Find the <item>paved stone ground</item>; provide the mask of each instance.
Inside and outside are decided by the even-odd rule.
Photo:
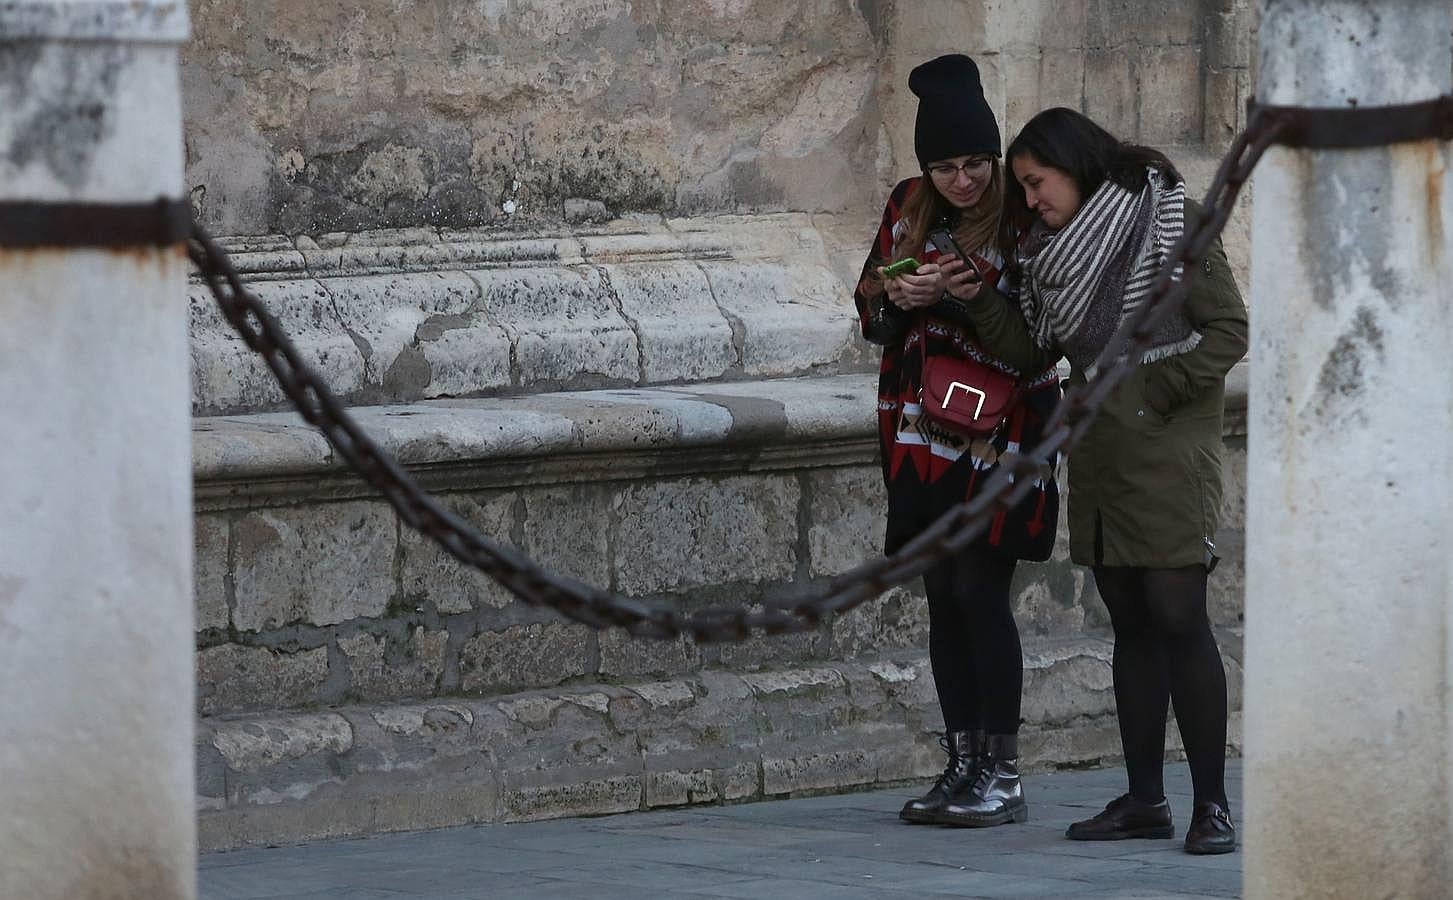
[[[351,900],[569,898],[637,900],[662,897],[803,900],[809,898],[988,897],[1194,898],[1239,896],[1241,854],[1197,858],[1182,852],[1179,838],[1192,806],[1184,763],[1167,768],[1167,789],[1177,818],[1177,840],[1075,843],[1062,838],[1067,823],[1091,814],[1124,789],[1123,769],[1111,769],[1032,776],[1026,782],[1032,810],[1029,823],[974,831],[903,825],[895,816],[909,789],[726,806],[624,814],[611,817],[472,827],[273,849],[206,854],[199,864],[203,900],[294,898]],[[1240,809],[1240,765],[1228,771],[1234,812]]]

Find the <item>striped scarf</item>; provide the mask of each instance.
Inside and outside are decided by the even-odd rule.
[[[1073,365],[1092,377],[1095,362],[1123,320],[1141,308],[1158,273],[1184,231],[1185,185],[1171,180],[1155,168],[1148,168],[1147,184],[1139,191],[1129,191],[1107,179],[1060,232],[1034,232],[1020,254],[1025,282],[1019,301],[1036,343],[1045,350],[1056,344]],[[1150,362],[1190,351],[1202,340],[1185,316],[1177,313],[1159,328],[1142,361]],[[1182,267],[1177,266],[1173,278],[1183,278]]]

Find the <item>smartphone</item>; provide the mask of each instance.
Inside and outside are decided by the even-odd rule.
[[[911,274],[916,271],[920,264],[914,257],[908,257],[884,268],[883,275],[886,278],[894,278],[903,274]]]
[[[928,236],[929,242],[940,255],[953,255],[964,261],[972,273],[971,280],[980,280],[979,272],[971,257],[961,249],[952,235],[947,229],[938,229],[931,232]]]

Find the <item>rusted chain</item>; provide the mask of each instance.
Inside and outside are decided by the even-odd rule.
[[[762,608],[714,607],[687,613],[673,606],[617,595],[546,571],[513,549],[488,538],[430,496],[358,426],[324,382],[304,361],[275,319],[246,288],[224,252],[199,225],[194,229],[189,252],[225,315],[251,349],[260,354],[304,419],[320,429],[335,451],[389,502],[404,522],[437,542],[451,556],[486,573],[527,603],[552,607],[570,619],[598,628],[617,626],[639,636],[666,638],[686,634],[701,642],[740,640],[756,634],[780,634],[813,630],[829,615],[843,612],[915,576],[974,541],[998,512],[1015,506],[1033,487],[1043,462],[1070,449],[1088,428],[1102,401],[1134,370],[1161,321],[1181,307],[1202,258],[1226,225],[1239,193],[1263,152],[1274,142],[1283,125],[1275,116],[1254,114],[1246,130],[1235,140],[1203,202],[1206,215],[1183,235],[1157,279],[1145,304],[1119,328],[1096,364],[1097,377],[1066,394],[1050,418],[1042,442],[1010,461],[1004,462],[972,500],[949,511],[891,556],[870,560],[831,580],[825,590],[814,596],[766,604]],[[1179,264],[1183,277],[1172,275]]]

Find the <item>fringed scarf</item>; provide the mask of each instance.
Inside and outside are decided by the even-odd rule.
[[[1185,186],[1151,167],[1144,188],[1130,192],[1108,179],[1080,208],[1066,227],[1051,233],[1039,226],[1019,253],[1024,273],[1021,306],[1037,345],[1047,349],[1056,344],[1075,367],[1093,376],[1093,365],[1123,320],[1141,308],[1157,275],[1184,231]],[[1189,351],[1198,345],[1202,337],[1182,314],[1176,314],[1160,327],[1142,361],[1151,362]],[[1178,281],[1184,275],[1179,265],[1172,276]]]

